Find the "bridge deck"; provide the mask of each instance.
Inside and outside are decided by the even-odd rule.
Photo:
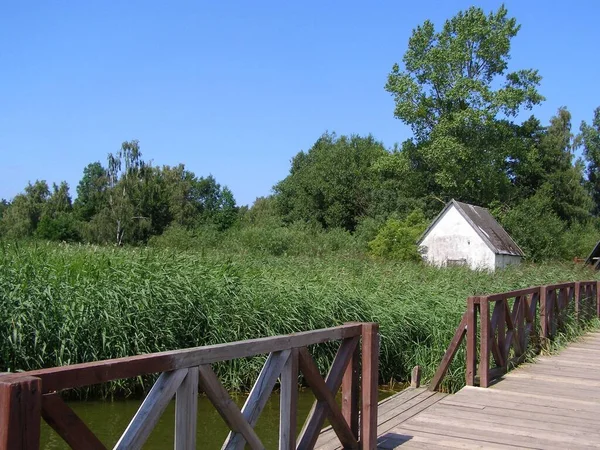
[[[378,440],[380,449],[405,448],[433,449],[442,448],[530,448],[559,449],[600,448],[600,429],[597,425],[600,414],[600,333],[591,333],[579,341],[571,344],[557,355],[539,357],[533,364],[525,364],[505,375],[501,381],[488,388],[466,387],[453,395],[430,392],[423,388],[406,390],[381,402],[379,407]],[[333,430],[325,429],[322,433],[316,447],[324,450],[341,448]]]

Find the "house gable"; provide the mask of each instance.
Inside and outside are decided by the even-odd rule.
[[[449,204],[440,214],[422,237],[419,242],[423,255],[428,262],[437,265],[463,264],[474,268],[493,268],[495,264],[495,255],[489,246],[454,204]]]

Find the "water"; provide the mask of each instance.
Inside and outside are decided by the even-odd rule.
[[[70,402],[69,405],[107,447],[112,448],[131,420],[141,403],[141,400],[131,400],[105,401]],[[228,427],[207,398],[202,395],[198,397],[197,448],[202,449],[219,449],[229,433]],[[279,411],[279,395],[275,391],[271,396],[260,417],[255,430],[267,449],[276,449],[278,445]],[[173,448],[175,404],[173,400],[163,414],[159,422],[152,432],[144,448],[150,450]],[[68,445],[47,425],[42,421],[41,449],[48,450],[69,449]],[[315,399],[310,390],[303,390],[299,393],[298,404],[298,432],[300,432],[303,423]],[[246,398],[243,394],[233,397],[241,408]],[[390,391],[379,391],[380,400],[394,393]]]

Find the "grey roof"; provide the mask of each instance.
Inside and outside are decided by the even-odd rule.
[[[417,243],[420,244],[426,236],[450,207],[454,206],[495,254],[513,255],[523,257],[525,256],[523,252],[501,225],[497,222],[487,209],[465,203],[459,202],[453,199],[444,208],[436,218],[425,231]]]

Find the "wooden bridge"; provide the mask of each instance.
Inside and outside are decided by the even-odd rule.
[[[535,287],[506,293],[468,298],[466,311],[436,373],[427,388],[410,388],[377,404],[379,337],[377,323],[353,323],[333,328],[272,337],[10,374],[0,375],[0,449],[39,449],[41,417],[74,449],[102,449],[107,448],[61,398],[60,391],[155,373],[161,374],[116,444],[115,449],[141,449],[169,402],[175,397],[175,449],[194,449],[197,443],[196,423],[198,387],[204,392],[231,430],[222,449],[265,448],[253,429],[277,382],[280,390],[279,449],[466,448],[579,448],[600,447],[600,433],[595,426],[595,414],[600,412],[600,333],[590,333],[584,340],[572,344],[558,355],[539,357],[534,364],[528,364],[508,373],[510,369],[544,350],[561,329],[600,317],[599,282],[587,281]],[[269,355],[243,408],[238,408],[222,385],[210,364],[233,359],[262,355]],[[437,391],[444,386],[444,377],[464,340],[466,344],[465,388],[452,396]],[[298,379],[300,373],[317,398],[300,432],[296,436]],[[337,353],[327,375],[323,377],[307,347],[340,340]],[[334,398],[341,388],[341,407]],[[327,419],[332,426],[321,430]]]

